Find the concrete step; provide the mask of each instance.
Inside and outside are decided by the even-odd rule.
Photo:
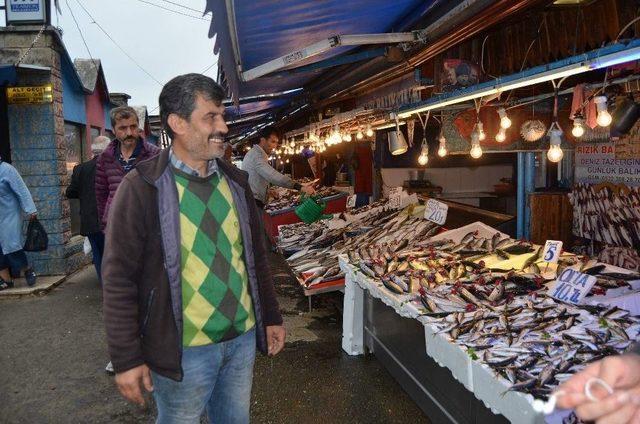
[[[24,296],[45,294],[62,283],[66,279],[66,275],[55,275],[51,276],[37,276],[37,280],[35,285],[31,287],[28,286],[25,279],[23,278],[14,279],[14,288],[4,290],[0,291],[0,299],[5,298],[11,298]]]

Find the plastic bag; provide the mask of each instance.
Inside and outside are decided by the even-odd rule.
[[[43,251],[47,249],[48,245],[48,236],[44,228],[37,218],[33,218],[35,219],[30,220],[28,224],[25,244],[23,249],[26,251],[35,252]]]
[[[83,251],[85,255],[89,255],[92,251],[91,243],[90,242],[88,238],[89,237],[84,237],[83,247]]]

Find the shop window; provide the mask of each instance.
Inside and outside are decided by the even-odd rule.
[[[83,136],[85,129],[85,127],[81,125],[65,122],[65,138],[66,160],[66,165],[67,173],[70,179],[72,174],[73,168],[82,161],[83,155]],[[78,199],[70,199],[71,219],[71,229],[72,235],[78,235],[80,232],[80,208]]]

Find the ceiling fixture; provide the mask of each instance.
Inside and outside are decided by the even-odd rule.
[[[388,132],[388,140],[389,150],[391,154],[395,156],[400,155],[406,153],[408,149],[408,145],[403,133],[402,132],[399,127],[399,122],[396,115],[395,120],[396,130]]]
[[[597,109],[597,124],[602,127],[606,127],[610,125],[612,121],[612,115],[608,112],[607,107],[607,96],[596,96],[594,99]]]
[[[579,138],[583,136],[585,132],[585,122],[584,118],[580,115],[576,115],[574,118],[573,122],[572,135],[577,138]]]
[[[446,156],[448,152],[446,146],[446,139],[442,132],[439,138],[439,147],[438,152],[437,152],[440,157],[444,157]]]
[[[505,128],[500,128],[499,132],[498,133],[495,138],[495,140],[499,143],[503,143],[506,139],[506,132]]]
[[[374,131],[371,126],[371,124],[368,124],[366,128],[366,132],[365,133],[367,137],[373,137],[374,133]]]
[[[471,142],[472,146],[470,152],[471,157],[475,159],[477,159],[481,157],[483,153],[482,149],[480,145],[479,134],[477,131],[473,131],[471,137],[472,137],[472,141]]]
[[[428,144],[426,138],[423,137],[422,142],[421,148],[421,152],[418,158],[418,163],[422,166],[426,166],[428,162]]]
[[[505,108],[498,108],[498,113],[500,117],[500,127],[505,130],[511,127],[512,123],[511,119],[508,116]]]
[[[556,163],[563,159],[563,152],[560,146],[562,141],[561,137],[563,133],[559,127],[556,129],[550,129],[550,147],[547,153],[547,157],[549,161]]]
[[[364,135],[362,131],[362,127],[359,127],[357,132],[356,135],[356,139],[358,140],[362,140],[364,137]]]

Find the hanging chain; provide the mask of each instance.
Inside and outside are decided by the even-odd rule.
[[[46,25],[42,25],[38,33],[35,37],[30,46],[23,54],[20,58],[16,63],[15,66],[19,66],[22,62],[28,55],[35,45],[39,40],[43,33],[46,28]]]

